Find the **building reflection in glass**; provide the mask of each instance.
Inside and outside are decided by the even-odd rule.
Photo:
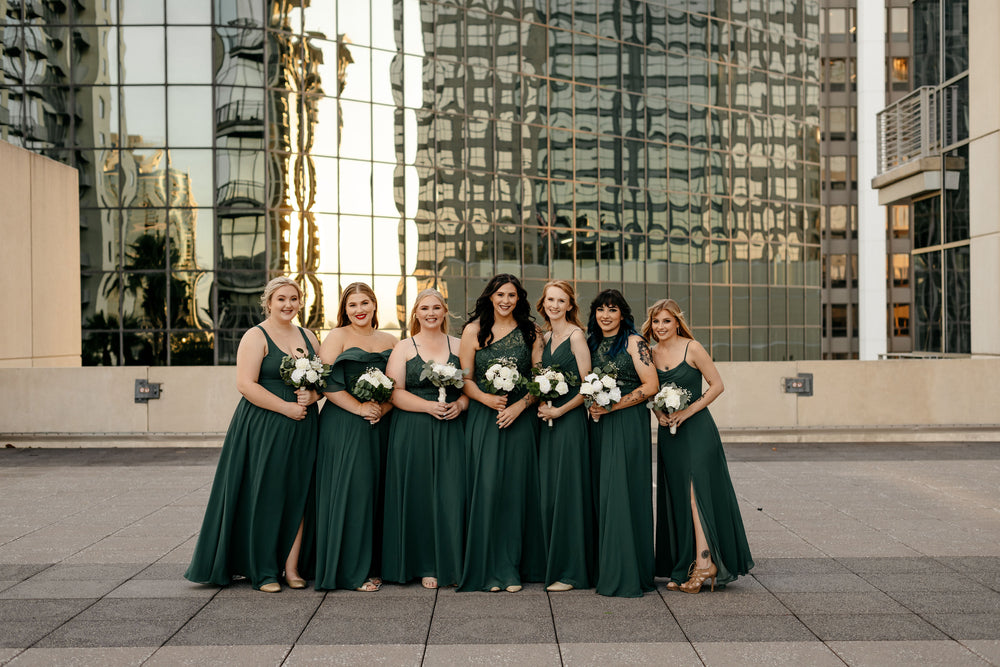
[[[87,363],[233,363],[239,336],[259,319],[258,294],[272,273],[293,274],[307,291],[303,324],[321,331],[330,328],[341,286],[358,279],[372,284],[380,298],[382,324],[401,329],[415,293],[429,285],[444,291],[459,316],[495,271],[520,274],[533,298],[550,277],[573,280],[584,303],[605,287],[619,287],[637,310],[667,294],[683,303],[700,339],[719,360],[819,358],[818,119],[818,1],[761,4],[713,0],[698,2],[437,3],[426,1],[216,0],[193,14],[136,0],[107,4],[90,0],[69,5],[8,4],[1,54],[0,137],[77,166],[81,174],[81,233]]]

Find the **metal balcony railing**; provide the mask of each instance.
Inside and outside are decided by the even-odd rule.
[[[246,205],[255,206],[264,206],[264,184],[258,181],[240,180],[231,180],[221,185],[217,190],[216,202],[220,206]]]
[[[938,129],[938,107],[940,95],[936,88],[931,86],[923,86],[877,113],[878,141],[878,175],[881,175],[903,164],[925,157],[936,155],[940,150],[941,144]]]

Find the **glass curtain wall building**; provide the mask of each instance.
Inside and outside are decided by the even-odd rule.
[[[682,303],[698,337],[719,361],[820,358],[819,0],[529,1],[326,0],[82,0],[72,3],[0,0],[5,20],[0,88],[0,138],[79,168],[84,364],[233,364],[240,334],[259,319],[258,295],[271,274],[293,274],[307,291],[303,324],[319,331],[331,328],[341,287],[358,279],[374,285],[384,326],[403,329],[406,310],[419,290],[432,284],[445,292],[455,315],[467,309],[491,275],[502,270],[522,276],[533,300],[547,279],[570,279],[585,302],[606,286],[621,289],[638,313],[651,301],[669,295]]]

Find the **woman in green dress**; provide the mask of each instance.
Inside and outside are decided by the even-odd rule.
[[[592,426],[591,436],[597,459],[592,465],[599,465],[598,542],[596,591],[605,596],[638,597],[654,589],[651,422],[645,403],[657,390],[657,378],[647,343],[635,330],[631,309],[619,291],[611,289],[600,292],[591,305],[588,326],[588,340],[594,368],[607,371],[609,366],[613,367],[622,398],[604,408],[594,402],[588,409],[595,422]]]
[[[468,522],[465,558],[460,590],[518,592],[525,581],[543,581],[545,574],[545,554],[540,517],[537,448],[537,420],[524,412],[533,400],[522,387],[500,382],[503,391],[494,389],[486,373],[499,359],[511,359],[522,377],[530,373],[533,350],[542,348],[540,332],[532,320],[526,293],[517,278],[509,274],[499,274],[488,282],[463,330],[460,349],[462,367],[467,376],[463,391],[471,399],[467,414],[466,435],[468,450]]]
[[[293,325],[302,303],[302,293],[296,281],[284,276],[272,279],[266,286],[261,301],[266,320],[243,335],[237,352],[237,388],[243,396],[232,419],[223,446],[206,512],[190,566],[184,576],[195,583],[227,585],[236,574],[247,577],[255,588],[265,592],[280,592],[279,576],[283,575],[290,588],[306,587],[298,569],[304,511],[313,474],[317,443],[319,394],[312,390],[294,390],[279,377],[280,362],[287,355],[311,357],[319,346],[314,333]]]
[[[425,289],[417,295],[410,317],[410,338],[395,347],[388,361],[387,375],[395,381],[392,399],[395,409],[389,438],[385,491],[385,514],[382,573],[386,580],[404,583],[419,577],[423,586],[430,589],[460,583],[465,533],[465,502],[466,446],[462,414],[470,401],[457,386],[444,387],[443,401],[437,388],[422,372],[428,362],[452,366],[448,372],[460,379],[459,340],[447,334],[448,310],[443,296],[436,289]]]
[[[383,371],[396,340],[391,334],[378,331],[377,302],[374,292],[367,284],[358,282],[348,285],[341,296],[336,328],[327,335],[320,350],[321,359],[332,366],[325,394],[328,400],[320,415],[320,433],[316,469],[316,589],[351,589],[368,592],[377,591],[381,584],[380,567],[382,526],[381,506],[385,448],[388,436],[390,402],[360,401],[354,394],[357,379],[371,367]]]
[[[642,329],[643,335],[655,342],[652,354],[661,385],[672,383],[689,392],[691,400],[685,408],[669,413],[656,411],[658,422],[658,464],[656,554],[656,575],[671,578],[667,589],[698,593],[705,582],[725,584],[748,572],[754,566],[719,434],[708,407],[723,391],[722,379],[710,356],[701,344],[695,341],[676,301],[665,298],[652,305]],[[709,385],[702,394],[702,379]]]
[[[545,321],[544,347],[535,364],[542,367],[558,367],[561,373],[575,377],[566,394],[538,406],[538,416],[543,420],[539,437],[539,469],[543,532],[547,551],[546,583],[548,591],[557,592],[580,588],[590,588],[594,571],[595,550],[591,468],[586,411],[583,407],[583,398],[579,393],[580,379],[591,371],[590,352],[582,325],[579,321],[579,310],[572,285],[566,281],[557,280],[546,283],[536,308]]]

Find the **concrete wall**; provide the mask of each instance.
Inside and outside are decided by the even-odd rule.
[[[74,169],[0,140],[0,201],[3,207],[0,226],[0,292],[4,295],[5,315],[0,320],[0,367],[80,366],[81,334],[78,172]]]
[[[726,441],[805,442],[869,440],[1000,440],[1000,384],[993,379],[1000,375],[1000,359],[941,359],[937,360],[759,362],[719,363],[726,390],[711,408]],[[239,397],[235,387],[235,367],[86,367],[71,369],[24,368],[0,370],[0,445],[101,445],[220,444]],[[814,396],[804,397],[784,393],[783,379],[800,373],[814,374]],[[134,385],[137,378],[162,383],[162,397],[141,405],[134,402]]]

